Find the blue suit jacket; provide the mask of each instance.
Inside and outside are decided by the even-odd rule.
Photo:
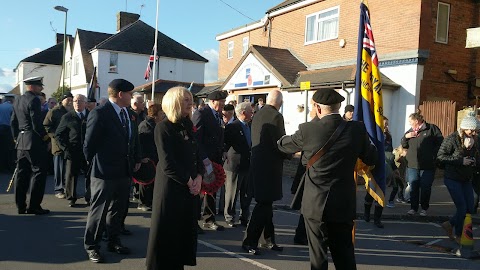
[[[84,146],[84,155],[92,167],[91,176],[102,179],[112,179],[120,177],[131,176],[134,165],[140,162],[141,156],[139,149],[138,136],[138,128],[136,124],[135,117],[132,112],[127,110],[129,115],[131,131],[131,137],[129,138],[125,131],[115,110],[109,101],[106,104],[91,111],[88,116],[87,123]]]

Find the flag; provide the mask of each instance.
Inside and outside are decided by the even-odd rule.
[[[187,90],[190,91],[191,91],[194,81],[193,80]]]
[[[144,78],[147,82],[150,78],[150,74],[153,67],[154,61],[155,55],[154,57],[155,51],[155,47],[154,47],[150,56],[149,59],[146,70],[144,76]],[[157,54],[156,60],[158,61],[158,56]]]
[[[362,2],[360,6],[360,19],[358,43],[357,65],[356,72],[355,109],[353,119],[357,121],[363,121],[371,141],[374,143],[378,151],[378,160],[373,169],[366,167],[365,165],[357,164],[357,168],[362,168],[361,174],[365,179],[366,190],[380,205],[385,206],[385,188],[386,184],[385,177],[385,165],[384,138],[382,86],[380,75],[378,57],[376,52],[373,34],[370,22],[370,14],[367,6]]]
[[[97,69],[98,68],[94,67],[94,70],[90,81],[88,90],[87,97],[88,100],[92,100],[96,99],[96,89],[98,84],[97,81],[96,71]]]

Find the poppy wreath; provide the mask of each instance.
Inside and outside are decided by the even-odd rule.
[[[134,176],[132,178],[133,181],[138,184],[143,185],[148,185],[152,184],[155,180],[156,164],[151,160],[148,161],[149,164],[143,162],[140,168],[137,172],[134,172]]]
[[[212,162],[214,180],[210,182],[202,181],[201,189],[201,193],[203,194],[207,194],[211,195],[218,191],[223,184],[224,184],[226,176],[222,165],[218,164],[219,163]]]

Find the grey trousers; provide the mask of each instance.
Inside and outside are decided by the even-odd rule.
[[[120,232],[122,220],[128,206],[126,197],[127,199],[129,197],[131,178],[129,177],[125,177],[107,180],[96,178],[92,176],[91,179],[91,190],[90,209],[88,213],[87,222],[84,238],[84,246],[85,250],[98,250],[100,247],[99,243],[100,243],[104,229],[106,228],[110,242],[119,241],[118,237]]]
[[[247,170],[237,172],[225,171],[226,175],[225,188],[225,197],[224,216],[226,221],[234,221],[235,216],[236,212],[235,207],[238,195],[239,195],[240,199],[240,220],[247,222],[249,218],[250,213],[249,208],[253,197],[247,195],[248,170]]]

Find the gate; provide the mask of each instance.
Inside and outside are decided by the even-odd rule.
[[[440,129],[444,138],[456,130],[456,102],[449,100],[446,101],[424,101],[423,104],[419,106],[420,111],[424,118],[427,123],[431,123],[437,125]]]

